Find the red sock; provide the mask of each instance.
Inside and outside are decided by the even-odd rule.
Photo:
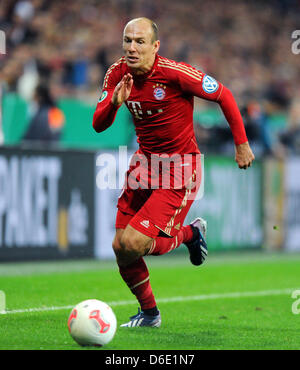
[[[140,304],[142,310],[150,309],[156,306],[156,302],[153,294],[149,279],[149,274],[148,269],[142,257],[138,259],[131,264],[125,267],[119,266],[119,270],[122,277],[125,282],[132,292],[136,297]]]
[[[164,237],[158,237],[153,241],[149,252],[148,251],[148,255],[162,255],[171,251],[179,247],[182,243],[187,242],[189,242],[193,237],[193,233],[192,229],[190,225],[186,225],[188,226],[183,226],[175,237],[170,238]]]
[[[192,227],[189,225],[185,226],[183,226],[180,231],[183,231],[183,242],[188,242],[192,240],[194,236]]]

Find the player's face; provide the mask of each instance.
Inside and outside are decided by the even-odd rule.
[[[147,22],[141,22],[131,22],[125,27],[123,37],[123,48],[127,64],[131,69],[137,73],[144,73],[148,71],[152,68],[155,58],[155,56],[159,48],[159,40],[153,42],[153,35],[151,25]]]

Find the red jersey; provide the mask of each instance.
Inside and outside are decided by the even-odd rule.
[[[233,136],[236,145],[246,142],[247,139],[241,115],[230,90],[213,78],[185,63],[179,63],[157,55],[152,69],[148,73],[141,75],[133,75],[133,84],[130,96],[125,103],[132,115],[140,148],[145,154],[158,153],[177,154],[199,153],[193,127],[193,114],[194,96],[217,102],[220,106],[230,126]],[[102,94],[95,111],[93,119],[93,127],[98,132],[103,131],[113,123],[119,107],[112,104],[111,99],[115,88],[125,74],[132,73],[123,56],[107,70],[104,80]]]

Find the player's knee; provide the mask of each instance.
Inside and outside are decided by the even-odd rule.
[[[114,238],[112,245],[112,247],[116,256],[118,256],[123,250],[123,248],[120,242],[120,240],[122,236],[123,235],[117,232]]]
[[[112,244],[112,246],[113,250],[116,255],[120,252],[122,248],[119,242],[120,241],[114,240]]]
[[[124,233],[120,241],[121,249],[122,247],[123,252],[130,254],[134,254],[138,255],[143,253],[141,253],[141,248],[139,239],[133,235],[131,235],[128,233]]]

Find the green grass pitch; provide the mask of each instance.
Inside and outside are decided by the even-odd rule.
[[[72,306],[85,299],[94,298],[111,303],[119,324],[127,321],[128,317],[136,313],[138,305],[120,277],[115,262],[78,261],[0,264],[0,290],[5,292],[7,313],[0,315],[0,349],[16,349],[75,350],[79,349],[108,350],[187,350],[212,349],[300,349],[300,314],[292,313],[292,305],[297,306],[291,292],[300,288],[300,255],[245,253],[237,254],[211,255],[202,267],[195,267],[190,264],[186,254],[178,253],[174,256],[152,257],[147,258],[152,286],[162,315],[162,328],[118,328],[114,339],[104,348],[81,347],[74,342],[67,329],[67,320]],[[39,310],[27,311],[34,308]]]

